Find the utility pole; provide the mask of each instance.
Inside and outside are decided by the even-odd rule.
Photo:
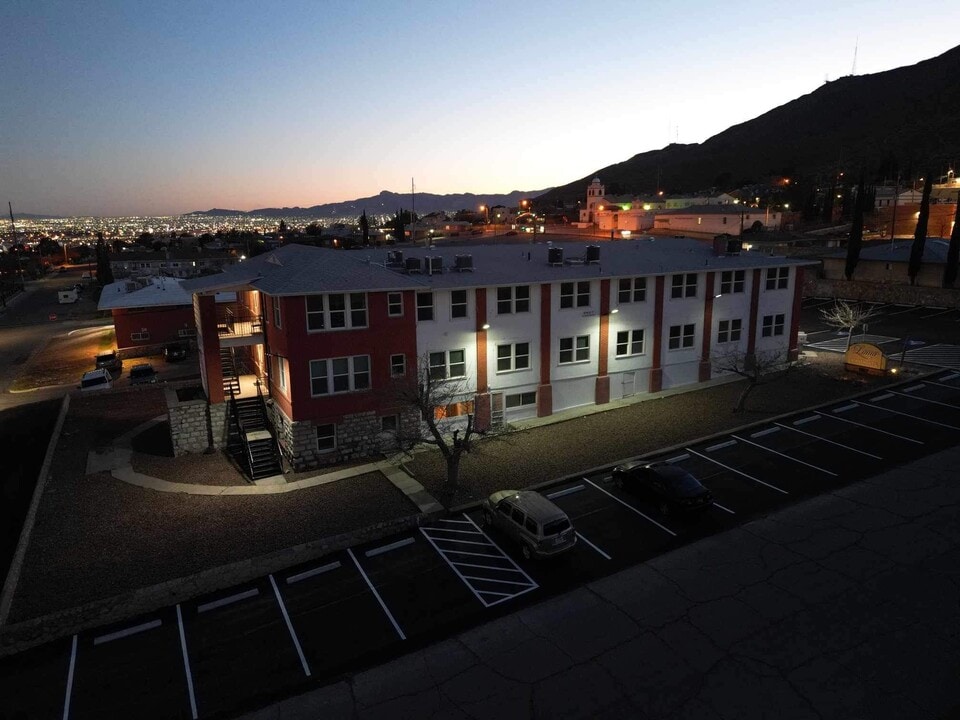
[[[11,224],[13,241],[11,245],[16,245],[17,241],[17,235],[14,217],[12,210],[12,203],[8,200],[8,207]],[[25,285],[23,277],[22,260],[22,253],[17,253],[17,265],[21,286],[21,290],[25,290]]]

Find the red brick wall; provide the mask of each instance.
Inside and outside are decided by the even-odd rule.
[[[112,310],[118,349],[132,348],[186,340],[178,335],[181,329],[195,329],[194,315],[192,306],[165,306],[141,310],[123,309]],[[134,333],[139,333],[144,328],[149,334],[149,340],[133,340],[130,336]]]

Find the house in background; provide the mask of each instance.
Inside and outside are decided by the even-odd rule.
[[[740,204],[712,204],[659,211],[655,215],[654,229],[664,233],[677,234],[701,238],[711,238],[720,234],[739,236],[742,231],[759,230],[780,230],[782,215],[780,211],[750,207]]]
[[[215,273],[238,262],[239,257],[227,250],[203,250],[198,248],[193,250],[127,251],[110,255],[110,264],[115,278],[159,276],[186,278]]]

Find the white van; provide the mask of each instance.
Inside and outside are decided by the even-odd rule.
[[[58,300],[60,304],[66,304],[78,302],[78,292],[74,289],[70,289],[68,290],[64,290],[58,291]]]

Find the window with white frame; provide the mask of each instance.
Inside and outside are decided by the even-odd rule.
[[[434,318],[434,306],[433,293],[429,291],[416,292],[417,316],[417,321],[432,321]]]
[[[565,364],[590,361],[590,335],[578,336],[559,339],[559,364]]]
[[[497,311],[499,315],[529,312],[530,308],[530,288],[526,285],[497,287]]]
[[[560,290],[560,308],[564,309],[576,307],[588,307],[590,304],[590,281],[582,281],[574,283],[561,283]]]
[[[367,306],[365,293],[336,293],[325,295],[309,295],[305,297],[308,331],[333,330],[355,328],[362,328],[367,326]]]
[[[279,356],[275,356],[277,384],[282,391],[287,391],[287,385],[286,360]]]
[[[741,340],[742,319],[726,319],[719,321],[718,328],[717,343],[722,344],[730,342],[737,342]]]
[[[317,450],[322,453],[334,451],[337,447],[337,440],[336,425],[332,424],[316,425],[316,432]]]
[[[744,292],[745,274],[745,270],[736,270],[734,271],[722,271],[721,276],[720,293],[724,295],[728,294]]]
[[[468,314],[467,293],[465,289],[451,291],[451,318],[455,319],[460,318],[466,318]]]
[[[141,329],[141,331],[131,333],[131,341],[145,341],[150,339],[150,332],[146,329]]]
[[[618,281],[618,300],[619,304],[624,304],[634,302],[641,302],[645,301],[646,285],[646,277],[639,277],[637,278],[623,278]]]
[[[776,314],[764,316],[762,320],[762,337],[780,336],[784,334],[785,314]]]
[[[787,289],[789,280],[789,267],[781,267],[779,268],[768,268],[766,274],[766,279],[765,290]]]
[[[504,395],[504,404],[506,409],[512,409],[532,406],[536,406],[536,391],[532,391],[521,393]]]
[[[676,274],[672,276],[671,298],[675,299],[689,297],[695,297],[697,292],[697,273],[687,273],[685,274]]]
[[[393,317],[401,317],[403,314],[403,297],[401,292],[389,292],[387,296],[388,316]]]
[[[522,343],[506,344],[497,346],[497,372],[507,372],[511,371],[529,369],[530,365],[530,346],[528,342]]]
[[[644,350],[644,329],[632,329],[634,330],[618,331],[616,338],[616,357],[624,357],[643,354]]]
[[[316,360],[311,360],[309,364],[311,388],[311,395],[315,397],[325,395],[366,390],[370,388],[370,359],[368,355]]]
[[[282,328],[282,323],[280,298],[276,297],[272,299],[274,324],[276,328]]]
[[[429,353],[429,369],[431,378],[437,380],[466,377],[465,349],[434,352]]]
[[[406,362],[404,354],[392,354],[390,357],[390,371],[392,377],[401,377],[405,375],[406,371]]]
[[[668,349],[673,350],[691,348],[694,346],[695,332],[695,324],[685,324],[683,325],[672,326],[669,328]]]

